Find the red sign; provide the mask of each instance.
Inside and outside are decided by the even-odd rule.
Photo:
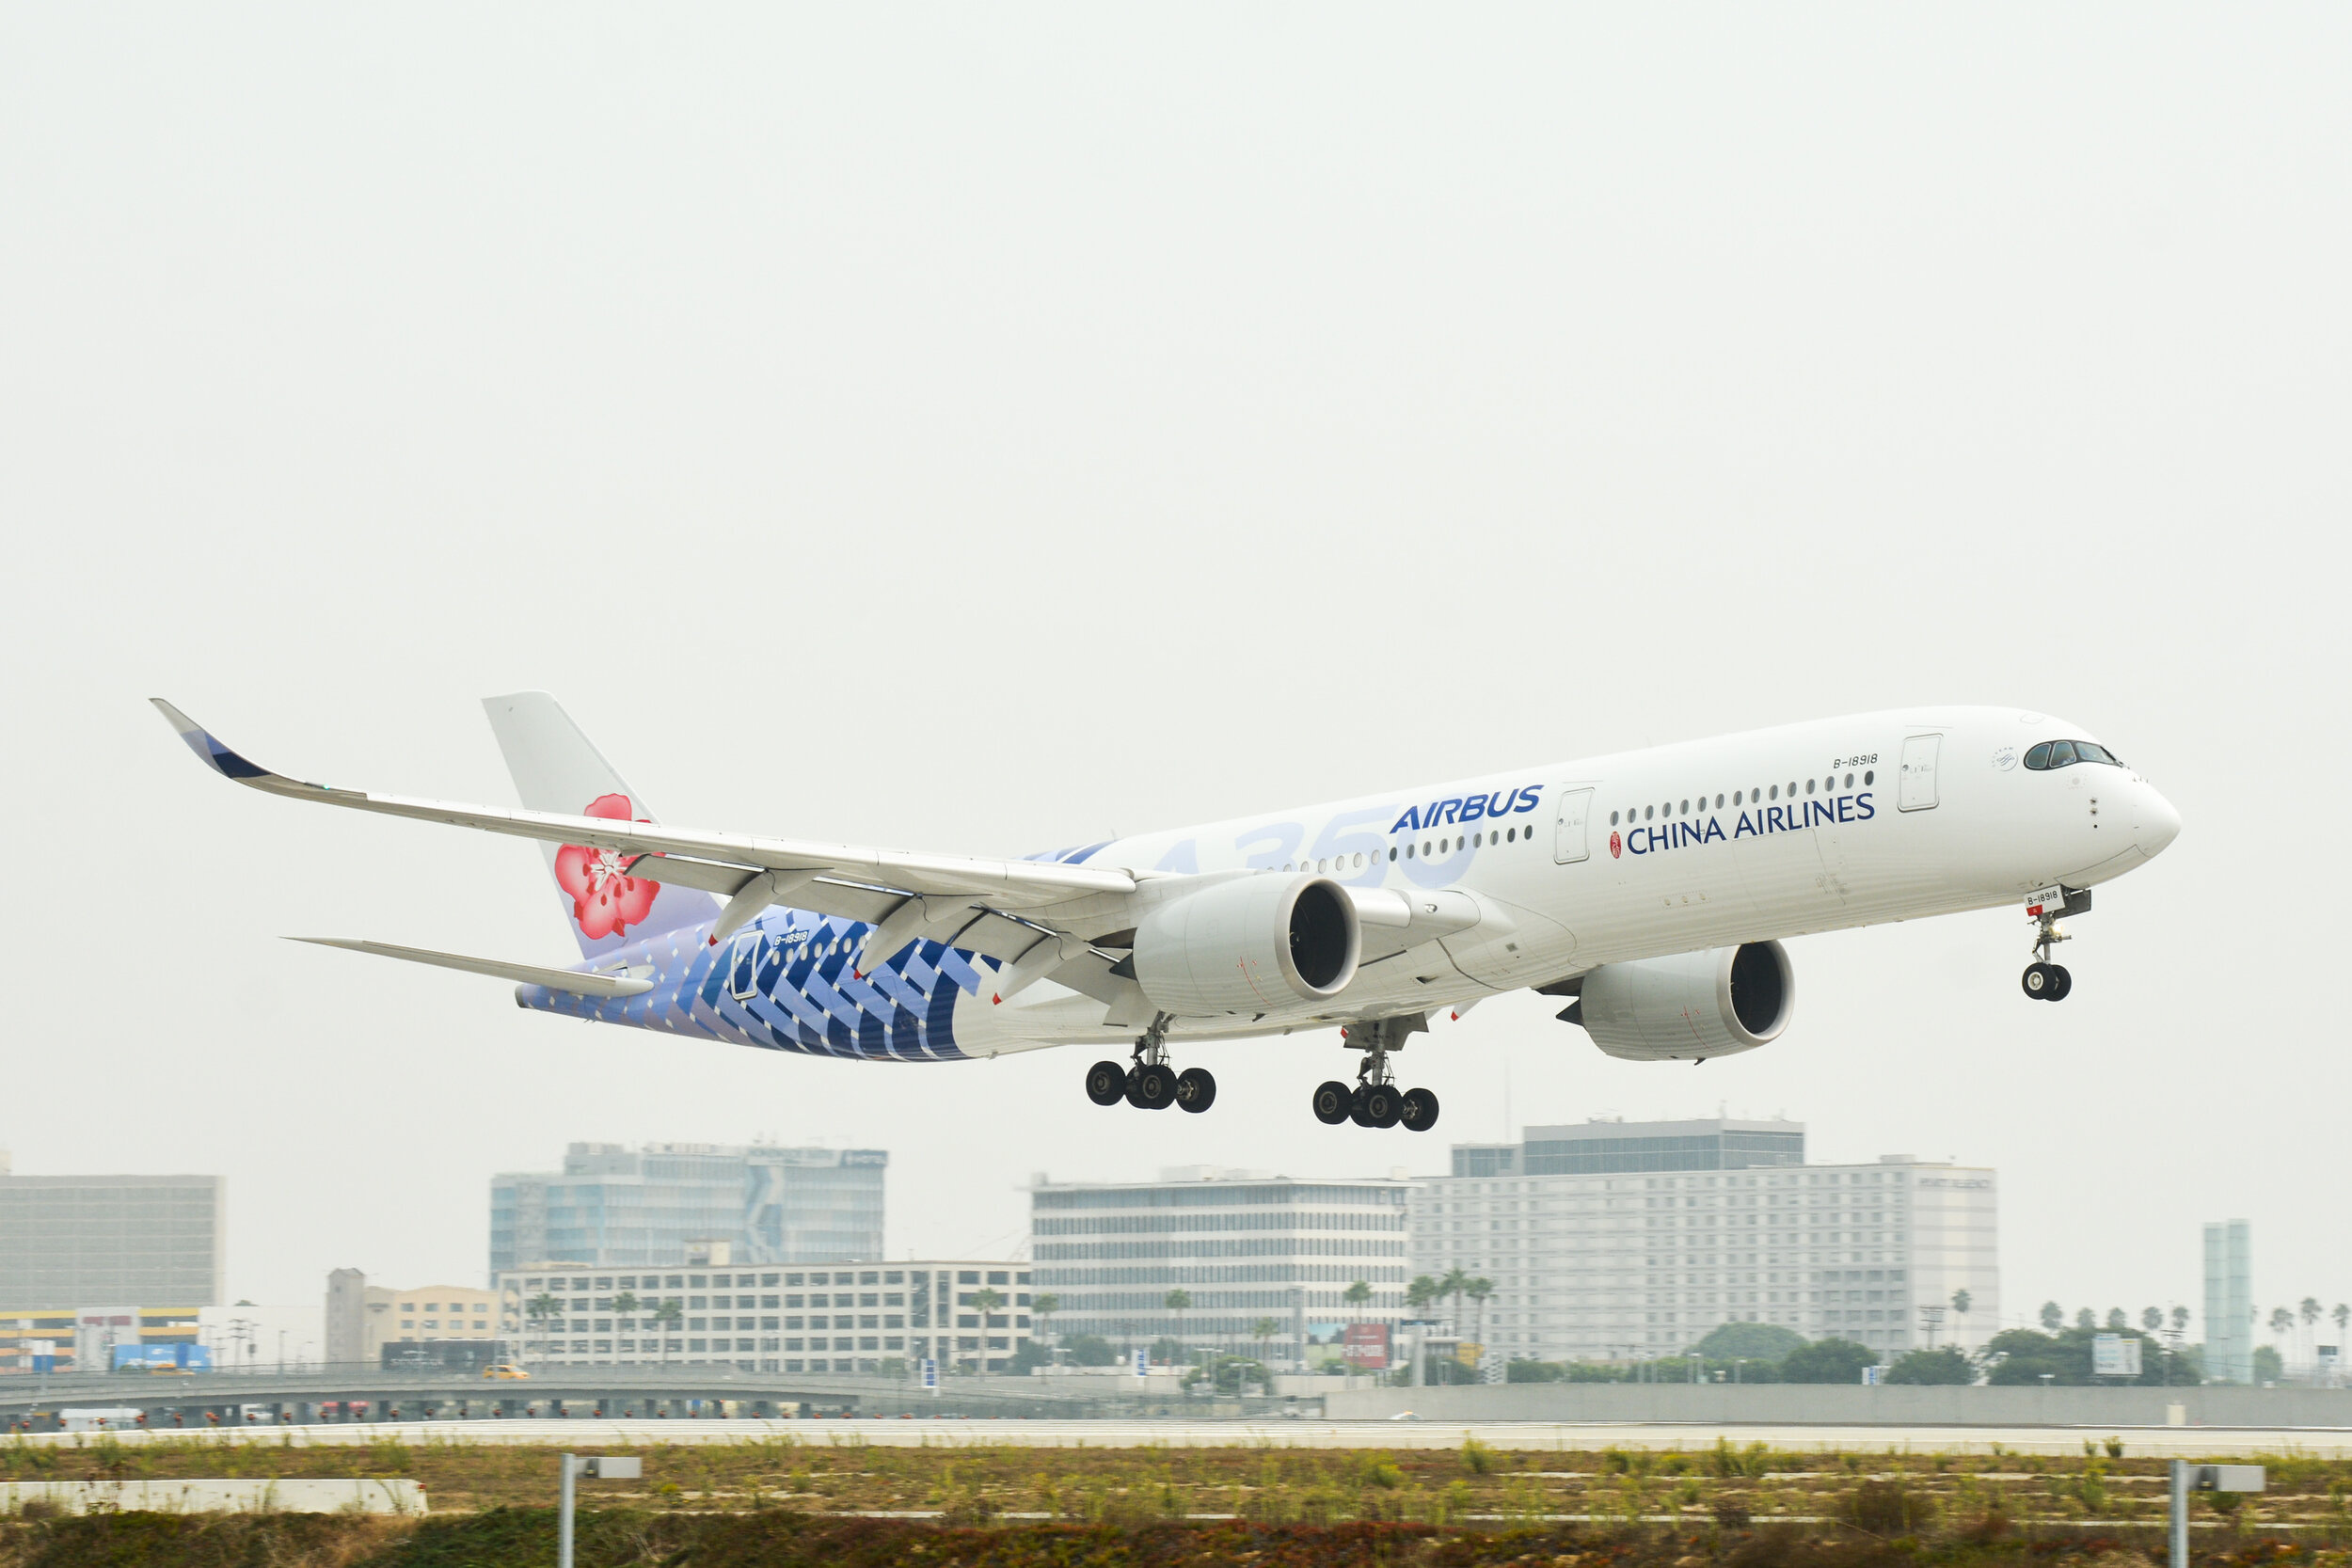
[[[1343,1343],[1344,1359],[1350,1367],[1384,1370],[1390,1365],[1390,1326],[1384,1323],[1352,1323],[1345,1326]]]

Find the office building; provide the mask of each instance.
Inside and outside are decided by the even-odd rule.
[[[431,1285],[405,1290],[369,1285],[363,1273],[353,1268],[331,1271],[324,1307],[327,1360],[332,1363],[383,1365],[388,1347],[406,1347],[405,1355],[437,1358],[441,1347],[458,1345],[471,1351],[470,1360],[484,1360],[499,1333],[498,1296],[494,1291],[451,1285]]]
[[[1441,1278],[1455,1268],[1495,1286],[1484,1308],[1461,1302],[1459,1328],[1504,1358],[1621,1360],[1679,1354],[1725,1320],[1779,1323],[1809,1338],[1846,1338],[1891,1356],[1930,1344],[1979,1347],[2000,1326],[1994,1171],[1893,1155],[1866,1165],[1806,1166],[1802,1123],[1716,1119],[1640,1123],[1607,1121],[1529,1129],[1520,1144],[1455,1146],[1450,1175],[1422,1183],[1411,1205],[1413,1272]],[[1967,1313],[1953,1306],[1965,1291]]]
[[[1120,1346],[1151,1344],[1164,1337],[1289,1361],[1301,1359],[1304,1336],[1317,1328],[1351,1323],[1393,1325],[1402,1317],[1408,1259],[1407,1202],[1411,1182],[1401,1171],[1385,1180],[1309,1179],[1201,1166],[1163,1169],[1159,1181],[1139,1183],[1054,1183],[1040,1178],[1032,1190],[1031,1251],[1038,1290],[1058,1298],[1052,1324],[1057,1335],[1096,1334]],[[1359,1281],[1369,1299],[1352,1306],[1345,1297]],[[1182,1308],[1168,1306],[1169,1292],[1182,1290],[1190,1299]]]
[[[2204,1245],[2203,1283],[2204,1373],[2211,1379],[2248,1386],[2253,1382],[2254,1316],[2251,1289],[2250,1224],[2238,1219],[2206,1224],[2203,1228]]]
[[[125,1306],[0,1309],[0,1374],[35,1372],[44,1369],[52,1372],[111,1371],[122,1351],[199,1343],[199,1307],[167,1307]]]
[[[716,1240],[729,1243],[734,1259],[758,1265],[879,1260],[882,1251],[884,1181],[888,1158],[883,1150],[656,1144],[633,1149],[615,1144],[570,1144],[561,1172],[503,1174],[492,1178],[490,1270],[494,1275],[558,1261],[598,1269],[666,1269],[686,1259],[690,1243]]]
[[[201,1307],[220,1301],[225,1272],[225,1180],[218,1176],[160,1175],[42,1176],[11,1174],[6,1154],[0,1152],[0,1315],[14,1309],[56,1310],[61,1304],[170,1302]]]
[[[614,1273],[575,1265],[546,1265],[502,1273],[496,1279],[503,1332],[517,1342],[527,1363],[629,1365],[729,1363],[760,1371],[881,1372],[935,1356],[946,1370],[1005,1372],[1032,1336],[1032,1271],[1027,1265],[998,1260],[928,1260],[819,1269],[727,1266],[727,1253],[713,1250],[707,1266]]]

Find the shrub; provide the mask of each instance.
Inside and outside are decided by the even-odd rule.
[[[1495,1468],[1497,1461],[1494,1450],[1475,1437],[1466,1437],[1461,1451],[1461,1460],[1464,1466],[1473,1474],[1486,1475]]]
[[[1840,1522],[1877,1536],[1893,1537],[1915,1535],[1933,1520],[1935,1508],[1932,1497],[1910,1492],[1899,1482],[1867,1481],[1839,1498],[1836,1513]]]

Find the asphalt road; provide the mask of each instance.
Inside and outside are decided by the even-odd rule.
[[[1423,1421],[957,1419],[660,1420],[572,1418],[413,1421],[222,1429],[217,1437],[307,1446],[358,1446],[396,1437],[410,1443],[498,1444],[558,1447],[578,1451],[685,1443],[738,1443],[766,1438],[818,1445],[852,1443],[903,1447],[953,1445],[1088,1448],[1265,1446],[1342,1449],[1454,1449],[1470,1437],[1501,1449],[1588,1451],[1610,1447],[1669,1449],[1760,1443],[1783,1451],[1987,1452],[1995,1445],[2009,1452],[2078,1456],[2085,1442],[2121,1438],[2129,1456],[2226,1458],[2291,1452],[2309,1458],[2352,1459],[2352,1429],[2312,1429],[1817,1426],[1684,1424],[1471,1423]],[[118,1431],[126,1444],[189,1436],[193,1430]],[[31,1433],[24,1442],[70,1444],[90,1440],[87,1433]]]

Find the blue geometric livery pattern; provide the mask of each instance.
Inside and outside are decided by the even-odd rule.
[[[862,979],[851,973],[851,958],[872,928],[867,923],[773,908],[719,948],[708,945],[709,923],[664,932],[601,956],[596,972],[620,970],[653,982],[654,990],[629,997],[589,997],[527,983],[516,990],[518,1005],[536,1010],[807,1054],[876,1061],[928,1062],[968,1059],[954,1037],[954,1012],[961,997],[977,994],[998,959],[930,942],[914,943]]]

